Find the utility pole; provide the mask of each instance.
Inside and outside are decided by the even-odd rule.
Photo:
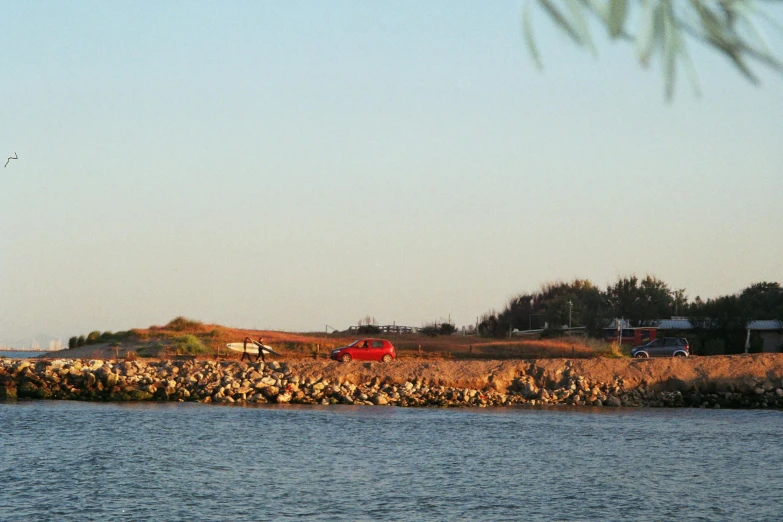
[[[572,310],[572,302],[569,298],[568,304],[569,308],[569,322],[568,327],[569,325],[569,337],[571,334],[571,330]]]

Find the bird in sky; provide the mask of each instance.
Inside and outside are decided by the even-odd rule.
[[[8,163],[13,159],[18,159],[18,156],[16,152],[15,151],[14,156],[9,156],[5,165],[4,164],[4,168],[7,167]]]

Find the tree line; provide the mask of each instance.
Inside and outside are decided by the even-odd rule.
[[[502,337],[514,330],[540,329],[546,325],[549,334],[557,334],[570,324],[574,327],[585,327],[591,336],[600,336],[612,319],[621,318],[629,321],[632,326],[653,326],[656,321],[677,316],[687,316],[694,327],[689,333],[706,339],[705,344],[720,338],[728,353],[735,351],[740,343],[744,346],[746,325],[751,320],[783,320],[783,288],[779,282],[761,282],[753,284],[734,294],[703,300],[699,297],[689,300],[685,289],[674,289],[658,278],[648,275],[641,279],[634,275],[620,278],[613,284],[601,289],[588,280],[576,279],[570,282],[545,283],[537,292],[524,293],[510,299],[501,312],[491,311],[482,316],[478,325],[479,334],[489,336]]]

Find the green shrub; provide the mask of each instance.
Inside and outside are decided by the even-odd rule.
[[[88,334],[88,335],[86,339],[86,344],[95,344],[99,342],[101,337],[101,332],[97,331],[93,331]]]
[[[456,330],[456,325],[446,322],[440,324],[434,323],[428,324],[419,329],[420,334],[429,336],[434,337],[440,335],[452,335]]]
[[[358,327],[358,333],[362,335],[371,335],[380,333],[380,328],[375,325],[366,324]]]
[[[176,331],[180,331],[192,329],[195,329],[202,325],[203,323],[199,321],[191,320],[181,316],[178,316],[170,321],[165,327],[165,328]]]
[[[438,327],[433,324],[429,324],[431,325],[426,325],[423,327],[419,329],[419,333],[423,335],[434,337],[438,335]]]
[[[454,324],[448,323],[443,323],[439,326],[438,330],[441,335],[451,335],[456,331],[456,327]]]
[[[77,347],[80,347],[85,345],[86,341],[85,337],[82,335],[80,335],[77,340]]]
[[[181,355],[200,355],[209,353],[209,349],[194,335],[189,334],[175,339],[174,349],[176,354]]]
[[[78,338],[75,336],[74,336],[70,338],[68,344],[69,349],[73,349],[77,347]]]

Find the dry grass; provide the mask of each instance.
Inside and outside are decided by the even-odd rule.
[[[515,339],[503,340],[488,339],[477,337],[454,336],[431,338],[417,336],[407,337],[393,341],[401,357],[420,357],[424,358],[433,357],[462,360],[467,359],[508,359],[531,358],[564,357],[576,357],[583,358],[596,356],[600,353],[595,347],[581,338],[534,340],[519,340]]]
[[[226,350],[225,345],[231,342],[241,342],[246,336],[257,340],[261,338],[288,359],[317,358],[326,358],[332,349],[350,343],[363,336],[353,335],[314,333],[300,333],[234,328],[194,321],[177,321],[172,328],[167,325],[133,330],[134,341],[123,343],[123,347],[141,349],[144,355],[151,356],[156,352],[161,356],[184,334],[194,335],[206,346],[211,354],[227,359],[239,358],[241,354]],[[440,336],[434,337],[412,334],[382,336],[394,344],[400,358],[410,358],[464,360],[515,359],[565,357],[588,358],[610,354],[609,346],[601,341],[589,340],[579,337],[551,339],[490,339],[472,336]]]

